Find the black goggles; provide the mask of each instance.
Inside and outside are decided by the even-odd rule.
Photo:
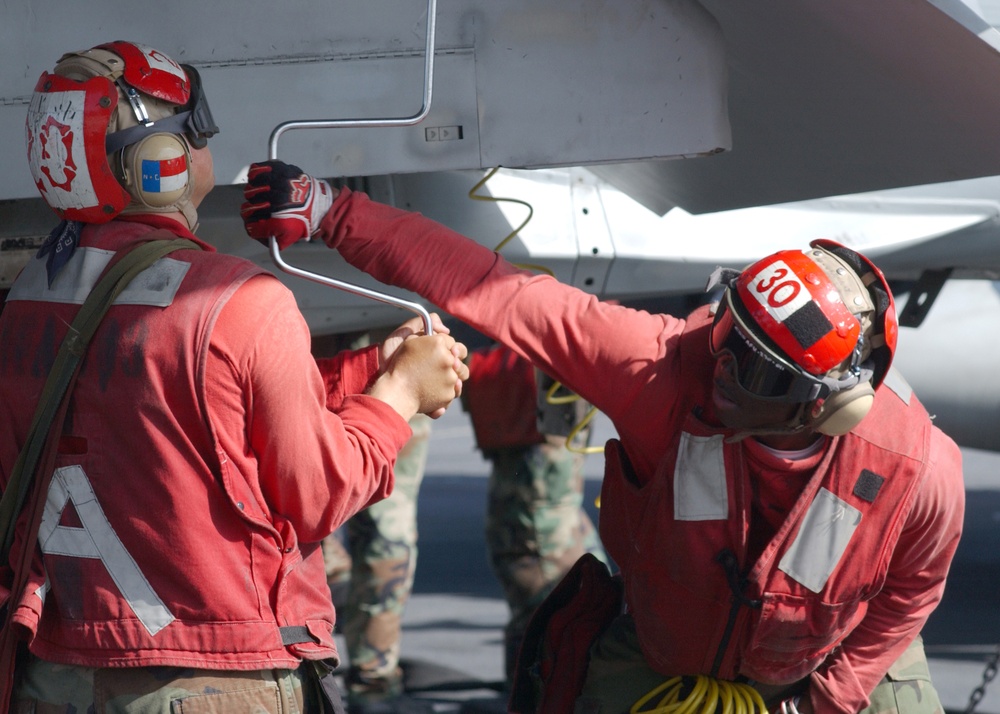
[[[205,148],[208,140],[220,131],[215,123],[204,92],[199,73],[192,65],[181,64],[187,74],[191,83],[190,98],[181,111],[174,115],[152,122],[142,120],[145,110],[137,93],[122,81],[120,85],[129,97],[140,123],[139,125],[106,135],[106,153],[112,153],[137,142],[149,134],[161,132],[185,135],[190,145],[196,149]]]
[[[852,386],[858,382],[857,376],[852,376],[844,382],[823,377],[817,377],[804,372],[787,363],[755,341],[747,328],[729,303],[730,298],[728,290],[717,310],[710,334],[710,353],[717,358],[727,352],[735,362],[737,384],[757,399],[796,403],[810,402],[825,397],[836,388]]]

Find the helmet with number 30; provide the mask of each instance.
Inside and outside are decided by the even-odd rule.
[[[718,309],[711,333],[711,352],[715,357],[728,352],[735,360],[738,385],[758,399],[809,404],[802,422],[825,433],[844,433],[858,423],[873,403],[874,391],[884,380],[894,356],[898,330],[893,297],[883,274],[869,259],[834,241],[817,240],[806,251],[788,250],[769,255],[746,268],[728,287]]]
[[[181,212],[192,229],[198,220],[191,200],[191,147],[201,148],[217,132],[195,68],[177,63],[161,52],[141,44],[118,41],[62,56],[51,74],[45,71],[37,82],[26,119],[26,139],[29,166],[37,188],[45,200],[63,219],[102,224],[123,212]]]

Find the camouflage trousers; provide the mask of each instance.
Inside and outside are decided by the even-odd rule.
[[[491,567],[502,587],[510,610],[510,618],[505,630],[505,668],[508,678],[512,675],[514,662],[527,624],[536,608],[585,551],[590,552],[607,564],[607,559],[593,523],[583,507],[583,455],[566,449],[564,436],[548,436],[543,444],[492,451],[486,454],[492,464],[488,490],[485,531]]]
[[[425,470],[431,421],[427,416],[417,415],[409,422],[414,434],[398,456],[395,466],[395,487],[389,498],[373,505],[351,518],[341,530],[323,543],[328,579],[338,610],[338,626],[344,636],[349,664],[347,683],[349,693],[397,694],[401,688],[401,671],[399,667],[402,616],[412,588],[417,559],[417,497]]]
[[[540,602],[584,552],[592,552],[606,562],[595,527],[583,507],[583,456],[566,449],[564,437],[551,437],[540,445],[495,451],[486,454],[492,463],[486,509],[486,538],[491,566],[503,589],[511,614],[505,633],[505,664],[509,674],[527,622]],[[396,488],[389,498],[356,515],[336,536],[324,542],[328,579],[338,607],[338,617],[345,640],[350,667],[347,679],[349,694],[397,694],[401,688],[399,664],[402,614],[412,588],[417,555],[416,503],[426,463],[430,421],[422,417],[411,422],[415,434],[396,460]]]
[[[624,615],[617,618],[591,647],[587,678],[582,692],[576,703],[575,714],[624,714],[641,697],[662,683],[665,678],[647,666],[639,648],[634,622],[630,616]],[[922,638],[918,637],[903,653],[889,669],[888,673],[869,696],[870,704],[858,714],[943,714],[944,710],[932,683],[923,647]],[[763,685],[758,688],[770,705],[772,697],[781,698],[792,695]]]
[[[304,673],[307,662],[299,670],[221,671],[168,667],[124,668],[90,668],[56,664],[29,656],[25,664],[19,667],[12,711],[16,714],[156,714],[173,714],[207,712],[257,712],[261,714],[293,714],[323,711],[311,680]]]

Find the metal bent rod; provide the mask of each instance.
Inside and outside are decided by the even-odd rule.
[[[277,158],[277,143],[282,134],[291,130],[311,128],[351,128],[412,126],[425,119],[430,110],[432,95],[436,21],[436,0],[428,0],[427,13],[427,28],[424,70],[424,87],[422,109],[412,116],[396,118],[308,120],[296,120],[284,122],[275,127],[270,136],[268,156],[272,160]],[[271,236],[269,243],[272,260],[284,272],[322,284],[410,310],[423,318],[426,334],[434,334],[429,312],[420,304],[302,269],[285,262],[281,256],[276,238]]]

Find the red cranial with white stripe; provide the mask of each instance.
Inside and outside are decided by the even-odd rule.
[[[175,105],[185,105],[190,97],[191,85],[183,68],[175,61],[160,51],[143,44],[118,41],[101,45],[100,48],[113,52],[121,57],[125,63],[123,78],[128,85],[145,94]]]

